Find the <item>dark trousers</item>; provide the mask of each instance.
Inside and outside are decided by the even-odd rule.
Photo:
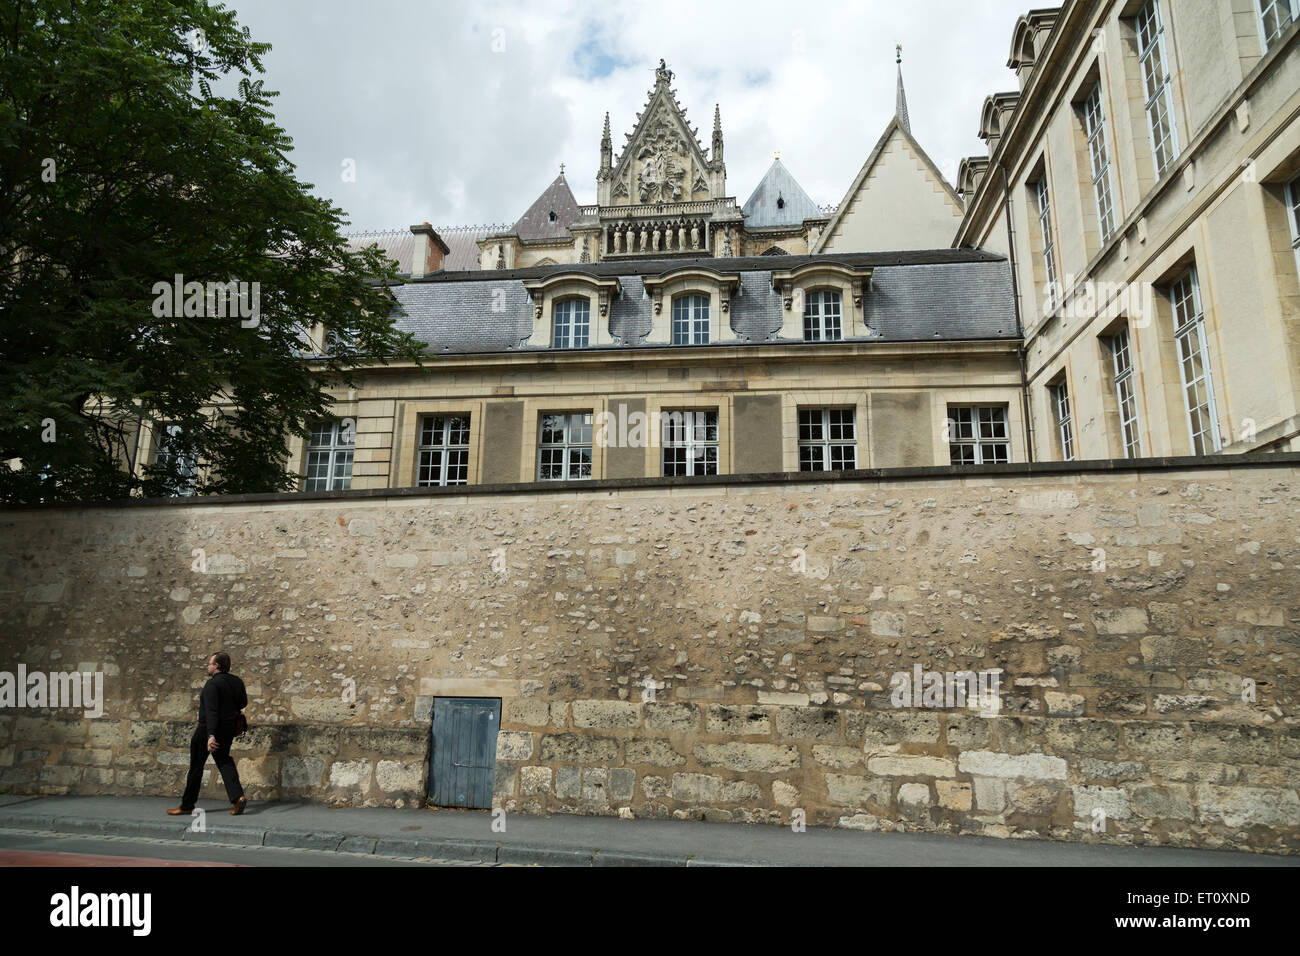
[[[208,734],[197,728],[191,740],[190,761],[186,788],[181,803],[181,808],[187,811],[194,809],[201,788],[204,769],[209,753],[207,749]],[[218,749],[211,754],[220,772],[229,799],[232,804],[244,795],[235,764],[229,753],[233,742],[233,734],[217,731]]]

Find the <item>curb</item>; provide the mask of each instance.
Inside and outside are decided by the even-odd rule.
[[[131,836],[180,842],[240,846],[261,846],[401,858],[429,858],[524,865],[594,867],[722,867],[768,865],[757,861],[714,860],[653,853],[540,845],[526,845],[462,840],[453,838],[421,840],[377,837],[331,831],[292,830],[216,825],[205,831],[191,831],[187,825],[79,817],[56,817],[44,815],[0,814],[0,830],[12,828],[64,834]]]

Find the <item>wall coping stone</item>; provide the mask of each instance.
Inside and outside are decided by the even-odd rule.
[[[943,478],[962,479],[993,477],[1054,477],[1102,473],[1132,473],[1262,468],[1300,468],[1300,452],[1258,452],[1236,455],[1158,457],[1138,459],[1101,459],[1063,462],[1059,461],[1023,462],[974,466],[932,466],[860,469],[848,471],[790,472],[682,477],[657,477],[531,482],[474,485],[376,489],[78,501],[25,505],[0,505],[0,512],[67,510],[98,508],[184,507],[322,501],[353,502],[378,499],[483,497],[496,495],[605,493],[628,490],[723,488],[869,483]]]

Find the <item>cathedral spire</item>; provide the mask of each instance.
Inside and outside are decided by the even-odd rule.
[[[723,139],[720,116],[720,108],[718,104],[715,104],[715,111],[712,144],[712,153],[711,158],[714,163],[720,163],[723,159]]]
[[[902,127],[910,134],[910,124],[901,67],[901,53],[902,47],[900,43],[896,48],[897,80],[896,109],[896,115]]]
[[[605,116],[603,133],[600,146],[600,176],[608,176],[612,166],[612,146],[610,128],[609,114],[607,111]]]

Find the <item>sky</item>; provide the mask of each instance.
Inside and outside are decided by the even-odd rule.
[[[423,220],[438,226],[513,223],[558,174],[561,162],[579,204],[594,204],[603,118],[608,110],[616,159],[654,85],[654,69],[661,56],[675,75],[672,85],[706,152],[710,149],[714,104],[721,106],[728,193],[744,204],[779,150],[781,161],[818,204],[838,204],[895,110],[895,44],[903,44],[903,69],[912,133],[952,183],[962,156],[988,154],[977,134],[980,110],[987,94],[1018,87],[1006,64],[1015,20],[1032,5],[1025,0],[890,0],[675,3],[489,0],[454,4],[431,0],[224,0],[255,39],[273,44],[265,59],[265,88],[281,93],[274,103],[278,122],[293,140],[298,177],[345,211],[353,229],[404,229]]]

